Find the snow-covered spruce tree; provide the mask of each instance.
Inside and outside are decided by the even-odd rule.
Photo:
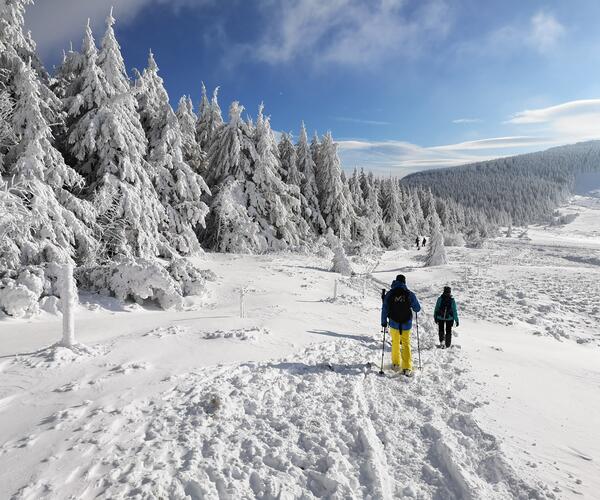
[[[158,67],[151,52],[147,67],[136,84],[136,95],[138,99],[141,119],[148,141],[148,152],[147,159],[151,168],[153,184],[167,214],[166,225],[160,229],[169,244],[178,253],[186,255],[199,251],[200,246],[194,230],[199,225],[204,227],[208,207],[201,199],[204,193],[209,193],[208,188],[201,176],[195,173],[183,158],[183,141],[178,119],[170,105],[168,96],[162,79],[158,73]]]
[[[348,240],[351,235],[351,224],[354,217],[353,207],[345,197],[344,188],[341,177],[341,167],[339,158],[337,154],[337,147],[329,131],[323,138],[318,150],[316,166],[316,179],[318,188],[321,213],[328,228],[331,228],[335,235],[344,240]]]
[[[86,193],[92,199],[99,213],[100,236],[104,257],[111,259],[116,255],[140,257],[154,257],[166,249],[168,245],[158,230],[165,218],[165,212],[156,194],[149,175],[150,168],[145,159],[147,143],[138,115],[136,101],[131,89],[120,50],[113,31],[114,18],[110,15],[107,20],[107,30],[98,54],[89,24],[83,42],[81,73],[68,97],[69,152],[76,162],[77,170],[88,178]]]
[[[182,148],[184,161],[191,166],[194,171],[200,175],[204,175],[206,171],[206,154],[202,149],[196,139],[195,128],[198,117],[194,114],[192,99],[188,96],[181,96],[176,114],[178,119],[182,137]]]
[[[353,204],[357,213],[362,214],[364,209],[364,195],[362,189],[358,172],[359,171],[355,168],[352,175],[349,180],[349,186]]]
[[[48,87],[49,76],[36,52],[36,45],[29,31],[24,30],[24,16],[27,6],[32,5],[34,0],[0,0],[0,69],[6,69],[11,76],[17,71],[20,62],[27,64],[34,70],[38,79],[40,98],[45,103],[44,110],[46,119],[51,123],[58,122],[60,118],[59,113],[61,103]]]
[[[198,115],[198,120],[196,124],[196,139],[203,151],[208,151],[210,148],[217,132],[223,126],[223,120],[221,110],[218,101],[218,95],[219,87],[216,87],[213,92],[212,99],[208,100],[205,86],[202,82],[202,95]]]
[[[282,171],[284,174],[282,179],[289,185],[295,185],[300,187],[302,179],[297,164],[297,153],[289,133],[283,133],[278,146],[279,156],[281,163]]]
[[[249,216],[247,209],[247,195],[244,188],[247,176],[251,174],[252,165],[257,156],[251,130],[241,117],[244,107],[234,100],[229,109],[229,121],[217,130],[208,153],[208,181],[213,195],[206,229],[203,233],[204,245],[218,251],[248,253],[267,250],[266,240],[260,236],[260,229],[256,221]]]
[[[379,199],[380,195],[378,183],[370,171],[364,189],[364,210],[363,217],[367,231],[365,235],[366,239],[364,243],[373,245],[377,247],[381,245],[380,234],[382,227],[382,212]]]
[[[382,193],[382,216],[383,220],[382,237],[384,245],[389,248],[396,249],[400,247],[402,243],[403,228],[399,222],[403,222],[401,211],[397,182],[393,178],[388,178],[383,182]]]
[[[2,80],[8,79],[8,71],[4,70],[0,70],[0,175],[3,170],[3,158],[10,146],[14,145],[16,138],[12,127],[13,101],[6,87],[6,83]]]
[[[73,195],[71,191],[80,189],[84,180],[71,168],[67,166],[62,156],[53,145],[52,133],[43,112],[44,103],[41,97],[38,77],[30,65],[19,61],[13,84],[15,92],[15,104],[12,120],[17,142],[9,151],[5,160],[11,188],[23,198],[24,204],[31,213],[38,229],[31,240],[22,242],[20,260],[22,264],[46,262],[61,262],[73,257],[81,262],[94,260],[98,244],[92,233],[95,216],[95,210],[91,204]]]
[[[306,221],[302,218],[298,186],[288,187],[279,176],[280,164],[278,157],[278,148],[270,124],[270,119],[263,116],[263,104],[260,105],[254,135],[255,148],[257,153],[251,178],[247,182],[245,188],[248,195],[248,212],[258,223],[270,249],[281,249],[296,246],[307,241],[309,228]]]
[[[314,216],[313,211],[308,201],[302,192],[301,188],[305,180],[304,175],[298,170],[298,158],[296,148],[292,142],[290,134],[284,133],[278,146],[279,152],[279,156],[282,167],[282,172],[285,172],[284,182],[286,182],[291,194],[300,201],[301,215],[308,225],[308,231],[315,232],[312,222]],[[318,206],[318,201],[315,196],[315,200]]]
[[[428,251],[425,263],[426,266],[438,266],[447,264],[447,261],[440,221],[435,210],[430,217],[429,226],[431,230],[428,246]]]
[[[252,253],[266,250],[266,242],[260,234],[260,229],[258,225],[248,214],[246,207],[246,195],[243,182],[230,176],[224,183],[217,188],[212,188],[216,193],[212,200],[206,241],[213,249],[219,252]]]
[[[301,192],[306,201],[307,207],[310,212],[305,214],[305,218],[314,232],[319,235],[324,233],[326,229],[326,225],[321,213],[319,205],[318,191],[315,174],[315,164],[312,156],[311,149],[308,143],[306,131],[304,123],[302,121],[299,139],[296,148],[297,165],[301,178]]]
[[[331,271],[341,274],[345,276],[350,276],[352,273],[352,267],[347,257],[342,244],[339,238],[333,234],[332,230],[329,227],[326,237],[327,242],[333,253],[332,266]]]

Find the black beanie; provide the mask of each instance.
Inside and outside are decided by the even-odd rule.
[[[405,284],[406,283],[406,279],[404,275],[400,274],[398,276],[397,274],[395,281]]]
[[[447,286],[444,287],[444,291],[443,293],[447,295],[450,295],[451,293],[451,287]]]

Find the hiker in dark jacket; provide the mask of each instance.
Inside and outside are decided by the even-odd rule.
[[[381,326],[385,329],[388,325],[388,317],[392,344],[392,365],[394,369],[400,369],[400,363],[402,368],[403,374],[410,376],[412,369],[412,362],[410,342],[410,335],[411,335],[413,311],[418,313],[421,309],[419,302],[415,294],[407,288],[405,275],[397,275],[383,301],[381,315]]]
[[[458,328],[459,324],[459,320],[456,303],[451,293],[451,288],[447,286],[444,289],[443,293],[437,300],[434,312],[434,319],[439,328],[439,348],[448,348],[451,346],[452,334],[452,327],[454,323]]]
[[[427,242],[426,238],[424,237],[422,241],[422,247],[425,247]]]
[[[419,251],[420,249],[420,243],[421,241],[419,236],[417,236],[415,242],[416,242],[416,246]]]

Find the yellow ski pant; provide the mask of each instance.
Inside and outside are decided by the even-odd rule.
[[[390,332],[392,340],[392,365],[398,366],[402,365],[402,369],[412,370],[412,362],[410,342],[410,338],[411,330],[399,330],[394,328],[390,328]]]

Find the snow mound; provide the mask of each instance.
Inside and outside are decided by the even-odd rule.
[[[269,329],[256,327],[252,327],[250,328],[246,328],[230,330],[218,330],[211,332],[205,332],[202,338],[209,339],[232,339],[248,341],[254,341],[263,336],[271,333]]]
[[[151,364],[144,362],[130,362],[124,363],[113,367],[110,371],[110,375],[119,375],[128,374],[135,371],[140,370],[147,370],[151,368]]]
[[[89,347],[83,344],[77,343],[70,347],[66,347],[59,342],[48,347],[30,354],[16,356],[15,361],[31,368],[57,368],[94,357],[105,354],[105,352],[102,348]]]
[[[152,337],[161,338],[175,335],[179,335],[184,334],[190,331],[186,328],[175,325],[171,325],[167,327],[162,327],[156,328],[142,336],[147,337]]]
[[[337,304],[346,305],[359,304],[363,302],[363,299],[359,296],[347,294],[341,294],[336,297],[329,297],[321,300],[320,302],[332,303]]]

